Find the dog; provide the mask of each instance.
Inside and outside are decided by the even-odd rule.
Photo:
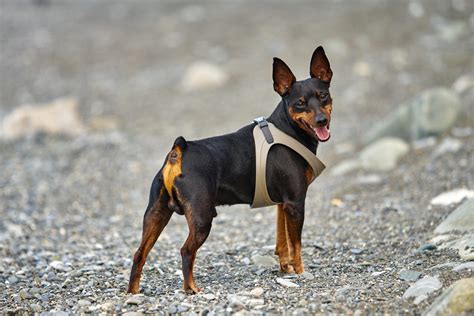
[[[264,130],[268,124],[294,140],[315,157],[319,142],[329,141],[332,106],[332,100],[329,89],[333,73],[323,48],[319,46],[314,50],[310,63],[310,78],[298,82],[289,67],[279,58],[273,58],[273,88],[283,98],[268,119],[252,123],[233,133],[194,141],[186,141],[182,136],[176,139],[162,167],[153,180],[150,192],[149,202],[144,216],[142,238],[140,245],[134,256],[128,288],[128,293],[138,293],[141,273],[149,252],[174,213],[185,215],[190,233],[181,249],[184,292],[194,294],[201,291],[193,278],[193,267],[197,251],[207,239],[211,229],[213,218],[217,216],[216,205],[250,204],[254,201],[258,169],[255,164],[258,154],[253,133],[260,126],[267,142],[273,141],[271,133]],[[315,171],[305,158],[287,146],[280,144],[275,144],[268,153],[263,174],[265,189],[270,200],[277,204],[277,221],[275,254],[279,257],[280,268],[283,273],[304,273],[304,266],[301,256],[301,239],[305,210],[305,200],[308,188],[315,176]]]

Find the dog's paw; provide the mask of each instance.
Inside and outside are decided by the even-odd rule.
[[[294,269],[293,265],[292,265],[288,263],[281,263],[280,266],[280,270],[282,273],[291,274],[295,273],[295,269]]]
[[[185,293],[189,295],[199,294],[197,293],[202,292],[202,289],[194,285],[195,286],[190,286],[184,289]]]

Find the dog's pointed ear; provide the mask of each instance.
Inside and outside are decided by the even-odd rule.
[[[310,74],[312,78],[317,78],[329,84],[331,81],[333,73],[330,67],[329,61],[322,46],[318,46],[313,53],[311,60],[310,67]]]
[[[280,59],[275,57],[273,60],[273,81],[274,89],[280,96],[284,96],[286,94],[290,91],[291,87],[296,80],[296,79],[289,67]]]

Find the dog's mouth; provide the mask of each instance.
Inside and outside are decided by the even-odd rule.
[[[329,123],[324,126],[319,126],[313,127],[304,120],[301,120],[301,121],[305,127],[309,130],[311,135],[319,141],[321,142],[325,142],[329,140],[330,138],[330,132]]]

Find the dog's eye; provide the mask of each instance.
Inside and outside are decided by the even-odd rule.
[[[298,107],[304,107],[305,105],[305,101],[300,99],[300,100],[297,101],[295,105]]]
[[[329,95],[328,93],[324,92],[320,92],[319,97],[320,95],[320,100],[324,101],[327,100],[327,99]]]

